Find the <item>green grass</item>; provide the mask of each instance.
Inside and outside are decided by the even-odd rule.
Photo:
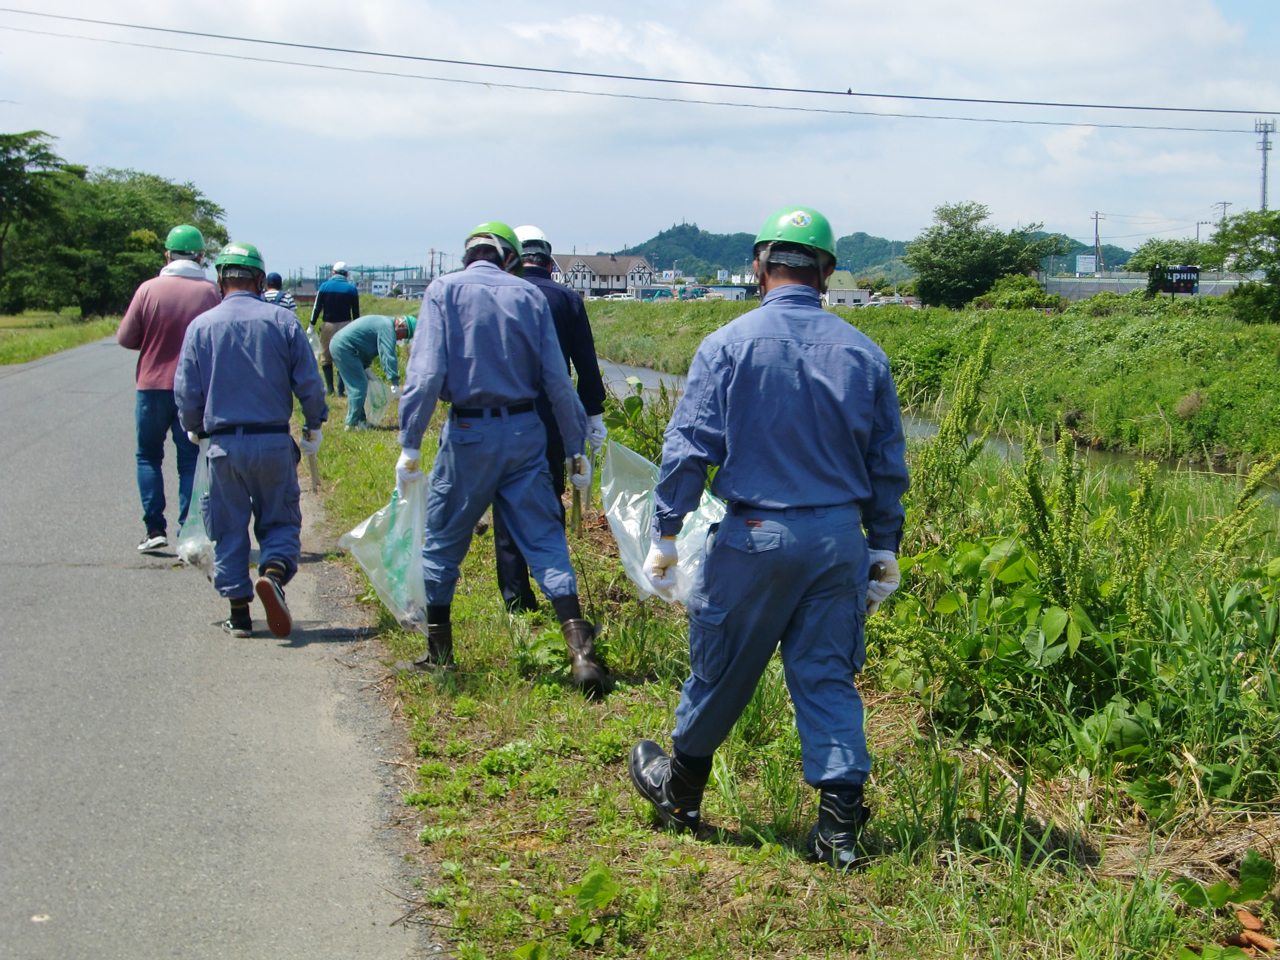
[[[1018,503],[1030,471],[981,455],[960,471],[947,507],[923,515],[913,493],[908,515],[906,586],[870,624],[868,673],[862,681],[874,762],[869,868],[843,878],[802,859],[802,841],[814,814],[812,792],[802,784],[794,717],[776,659],[718,758],[703,810],[710,827],[697,839],[659,832],[626,777],[625,752],[641,736],[666,740],[689,661],[681,609],[636,598],[595,511],[587,511],[587,537],[570,540],[588,615],[605,624],[604,649],[619,685],[603,704],[588,704],[569,685],[562,639],[549,611],[508,621],[494,582],[491,536],[478,536],[463,569],[454,609],[458,672],[399,681],[398,690],[420,766],[405,801],[421,809],[424,870],[417,917],[443,926],[459,957],[933,957],[1138,958],[1175,956],[1183,943],[1206,943],[1234,932],[1230,913],[1190,908],[1171,892],[1182,873],[1213,880],[1229,874],[1251,845],[1268,852],[1280,833],[1270,818],[1280,768],[1273,579],[1265,569],[1280,544],[1280,517],[1268,502],[1238,509],[1239,486],[1178,473],[1152,487],[1141,472],[1120,468],[1071,474],[1045,465],[1043,516]],[[338,534],[382,505],[390,492],[397,446],[392,431],[348,434],[334,429],[320,455],[330,522]],[[1056,523],[1074,561],[1082,630],[1078,647],[1046,662],[1059,636],[1045,620],[1061,571],[1031,545],[1030,529]],[[419,653],[423,641],[378,614],[392,658]],[[1062,520],[1072,481],[1082,507]],[[428,431],[422,454],[430,460],[435,431]],[[632,416],[626,430],[652,434]]]
[[[119,317],[83,322],[74,315],[32,311],[19,316],[0,317],[0,364],[25,363],[64,350],[101,339],[114,333],[119,324]]]
[[[1146,301],[1140,296],[1101,295],[1050,316],[1036,310],[913,310],[896,307],[836,310],[883,347],[890,358],[904,407],[917,412],[938,413],[938,400],[962,356],[988,326],[993,330],[994,362],[987,395],[989,420],[1010,430],[1029,424],[1054,436],[1061,423],[1081,444],[1160,457],[1183,457],[1222,466],[1280,450],[1280,392],[1274,388],[1280,369],[1280,328],[1240,323],[1217,298]],[[588,305],[599,352],[611,360],[684,374],[692,354],[705,335],[750,308],[752,304],[708,303],[653,304],[597,301]]]

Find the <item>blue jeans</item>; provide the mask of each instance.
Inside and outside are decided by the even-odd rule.
[[[748,507],[731,512],[714,528],[700,576],[687,603],[691,673],[682,690],[672,741],[684,754],[708,757],[720,746],[751,699],[773,653],[780,647],[786,682],[794,703],[805,779],[811,786],[835,788],[864,784],[871,769],[865,736],[863,705],[854,681],[865,660],[864,629],[868,558],[857,506],[762,511]]]
[[[162,469],[166,435],[171,435],[176,449],[176,459],[179,481],[179,528],[185,522],[189,507],[199,447],[191,443],[180,423],[173,390],[140,390],[136,391],[135,415],[137,439],[137,480],[143,508],[143,520],[147,531],[167,531],[165,516],[166,502]]]

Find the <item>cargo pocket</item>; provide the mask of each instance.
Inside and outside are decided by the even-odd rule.
[[[728,658],[723,624],[729,610],[708,603],[704,597],[695,594],[690,596],[688,604],[690,661],[693,674],[704,682],[715,683],[723,672]]]
[[[437,530],[442,528],[448,512],[448,500],[452,485],[450,481],[441,477],[432,477],[429,482],[429,488],[426,506],[426,523],[428,527]]]

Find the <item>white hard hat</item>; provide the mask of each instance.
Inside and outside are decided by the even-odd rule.
[[[332,272],[336,274],[348,274],[348,269],[347,264],[343,261],[336,261],[332,267]]]
[[[552,250],[551,243],[540,228],[532,225],[525,225],[516,228],[515,233],[521,244],[522,252],[529,253],[541,253],[550,254]]]

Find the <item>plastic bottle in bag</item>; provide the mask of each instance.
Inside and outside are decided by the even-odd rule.
[[[393,491],[390,502],[339,539],[339,545],[350,552],[365,572],[380,600],[402,627],[424,631],[426,619],[426,597],[422,563],[427,485],[425,478],[409,484],[406,492]]]
[[[179,532],[176,544],[176,549],[179,559],[186,565],[200,568],[212,581],[214,560],[214,545],[208,536],[203,520],[204,508],[209,496],[210,476],[208,461],[209,439],[201,441],[187,517]]]

